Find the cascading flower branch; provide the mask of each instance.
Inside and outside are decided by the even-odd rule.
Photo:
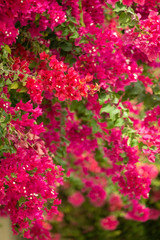
[[[1,99],[1,107],[6,113],[13,115],[10,121],[7,125],[7,132],[6,136],[15,149],[16,153],[4,153],[0,163],[1,175],[1,197],[0,201],[1,207],[1,212],[10,216],[12,223],[13,233],[24,232],[24,236],[31,239],[35,239],[32,232],[38,222],[44,220],[44,212],[51,214],[57,213],[57,209],[56,205],[61,202],[57,199],[57,186],[63,183],[62,175],[63,175],[61,166],[56,166],[49,155],[44,142],[39,136],[39,135],[45,131],[42,124],[36,124],[36,120],[42,113],[41,109],[37,107],[33,110],[33,106],[30,102],[24,103],[21,101],[14,107],[10,107],[10,103]],[[48,204],[52,202],[53,206],[51,209],[48,209]],[[41,239],[41,232],[38,237]],[[14,120],[13,121],[14,117],[18,119]]]
[[[86,239],[90,239],[95,233],[108,239],[108,231],[113,231],[121,226],[121,216],[127,221],[131,219],[140,222],[158,218],[160,214],[158,209],[148,206],[146,200],[150,201],[149,192],[158,179],[159,170],[160,131],[159,85],[159,69],[158,71],[160,17],[157,11],[159,1],[131,0],[126,1],[110,0],[106,1],[102,0],[89,1],[55,0],[11,0],[0,2],[1,23],[0,28],[0,139],[0,168],[1,172],[0,183],[0,215],[7,215],[11,218],[13,232],[32,240],[53,239],[83,239],[86,233]],[[154,200],[158,200],[158,189],[153,195]]]

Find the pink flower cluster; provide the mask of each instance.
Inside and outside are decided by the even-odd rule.
[[[126,86],[133,82],[136,82],[142,70],[137,66],[136,61],[132,58],[125,56],[124,52],[122,39],[118,35],[116,31],[114,32],[109,29],[105,27],[101,29],[94,26],[89,26],[86,33],[84,33],[88,43],[79,43],[80,38],[76,40],[76,44],[83,49],[84,54],[80,56],[75,65],[77,70],[83,75],[88,72],[92,75],[94,79],[98,79],[101,87],[107,90],[109,86],[116,92],[120,91],[124,91],[125,86]],[[93,36],[88,38],[88,33]]]
[[[133,219],[137,221],[141,221],[143,222],[148,220],[149,218],[149,208],[147,208],[144,206],[138,203],[138,201],[134,200],[132,202],[132,210],[127,213],[126,218],[129,219]]]
[[[119,223],[115,216],[108,216],[108,217],[101,219],[100,223],[101,223],[102,228],[104,228],[106,230],[115,230],[117,227]]]
[[[55,56],[50,57],[45,54],[46,53],[42,53],[40,54],[41,60],[44,60],[46,56],[47,57],[49,61],[49,65],[51,69],[52,70],[42,69],[40,68],[38,75],[41,80],[42,85],[44,91],[53,92],[51,91],[55,90],[55,95],[59,100],[63,101],[68,99],[71,100],[78,100],[78,101],[82,99],[82,97],[86,97],[88,93],[90,88],[87,86],[87,82],[93,81],[92,80],[92,76],[88,74],[85,78],[80,78],[80,75],[75,71],[73,67],[69,68],[61,61],[58,61]],[[45,65],[48,62],[44,62]]]
[[[103,7],[105,3],[103,2],[105,1],[97,0],[94,1],[90,0],[83,0],[82,2],[83,16],[85,25],[88,26],[95,24],[100,24],[100,25],[104,23],[104,16],[103,11],[104,11]]]
[[[68,200],[73,206],[78,207],[82,205],[85,199],[84,199],[83,195],[79,192],[75,192],[75,193],[70,196],[69,196]]]
[[[40,104],[43,98],[43,92],[51,94],[54,92],[56,97],[61,101],[63,101],[67,99],[72,100],[78,100],[78,101],[82,99],[82,97],[87,97],[88,93],[92,94],[98,90],[98,86],[88,83],[92,81],[92,76],[88,73],[83,79],[73,67],[69,68],[61,61],[56,60],[56,55],[50,56],[44,52],[39,55],[41,60],[38,72],[36,76],[30,71],[29,66],[29,61],[22,61],[21,62],[19,58],[15,58],[15,62],[13,63],[12,68],[14,72],[9,77],[13,77],[17,70],[18,72],[18,77],[21,82],[24,78],[25,74],[29,75],[26,81],[25,85],[28,90],[28,93],[33,102]],[[47,68],[48,64],[49,64],[50,69]]]
[[[131,44],[136,46],[136,48],[137,48],[147,56],[149,60],[150,61],[157,60],[155,59],[159,56],[160,48],[159,44],[160,30],[160,17],[159,17],[157,12],[152,11],[149,15],[148,18],[139,22],[140,28],[140,32],[135,31],[135,29],[127,29],[124,38],[125,39],[124,42],[126,44]]]
[[[38,31],[38,36],[40,33],[40,31],[44,31],[47,27],[49,27],[53,30],[57,25],[63,23],[66,19],[65,13],[63,11],[61,5],[60,7],[56,1],[56,0],[52,1],[48,0],[20,0],[12,1],[14,0],[11,0],[7,1],[1,1],[0,6],[1,22],[0,20],[1,25],[0,30],[0,46],[5,43],[6,44],[11,44],[15,42],[19,32],[15,25],[18,21],[20,22],[21,26],[25,26],[29,23],[32,22],[31,27],[31,32],[33,32],[33,27],[37,33],[37,29],[35,24],[34,23],[36,15],[37,14],[41,14],[46,12],[47,11],[49,15],[49,18],[42,16],[40,17]]]
[[[78,24],[80,19],[80,14],[79,1],[77,0],[62,0],[62,4],[63,8],[65,11],[69,8],[71,8],[71,12],[73,17],[76,18]]]
[[[39,135],[45,131],[42,124],[36,124],[36,118],[42,114],[40,107],[34,108],[30,102],[24,103],[21,100],[15,107],[11,107],[9,102],[6,102],[1,99],[0,103],[0,107],[3,108],[6,113],[15,116],[18,110],[19,118],[16,120],[11,120],[8,126],[8,132],[7,137],[14,146],[16,153],[4,153],[4,157],[1,161],[0,165],[1,175],[0,185],[1,193],[0,203],[2,212],[10,216],[12,223],[13,232],[15,233],[25,231],[24,236],[31,239],[35,239],[35,236],[41,239],[46,230],[42,228],[38,234],[39,222],[44,219],[44,212],[51,214],[57,214],[57,206],[60,202],[57,198],[57,186],[62,183],[62,170],[61,166],[55,166],[52,161],[48,153],[44,143],[41,139]],[[47,200],[52,201],[53,205],[51,209],[47,209]],[[11,127],[13,130],[11,133]]]
[[[110,149],[104,148],[106,157],[110,158],[111,164],[111,168],[109,168],[105,170],[106,174],[110,176],[111,174],[113,182],[118,182],[122,194],[127,195],[132,198],[133,197],[140,198],[140,196],[147,198],[150,190],[150,186],[151,182],[150,176],[140,175],[140,173],[138,172],[136,164],[139,162],[139,159],[136,148],[128,146],[127,141],[127,139],[122,137],[121,132],[121,131],[117,129],[113,129],[111,134],[108,138],[108,142],[112,143],[112,148]],[[123,162],[124,156],[127,162],[124,164]],[[121,163],[120,165],[118,164]]]
[[[130,6],[134,3],[136,3],[142,6],[145,4],[145,0],[122,0],[122,3],[125,5]],[[116,5],[114,4],[120,0],[108,0],[109,5],[110,4],[112,4],[113,7]]]
[[[53,160],[65,167],[67,179],[71,175],[69,181],[65,183],[64,189],[72,187],[71,191],[67,192],[66,197],[71,209],[75,206],[78,211],[89,203],[92,208],[104,207],[112,213],[99,217],[101,227],[106,230],[115,230],[119,223],[116,216],[122,211],[127,219],[131,219],[142,222],[151,219],[157,219],[160,215],[159,210],[146,208],[138,201],[142,198],[148,198],[152,180],[158,176],[158,169],[151,164],[140,162],[144,159],[153,162],[160,151],[160,110],[159,106],[145,112],[141,103],[128,100],[135,94],[137,100],[138,93],[133,91],[137,83],[142,85],[143,94],[154,94],[154,85],[158,78],[154,81],[151,72],[147,72],[145,66],[151,61],[156,59],[160,51],[160,16],[153,9],[153,0],[122,0],[123,4],[133,7],[139,17],[139,28],[127,29],[124,33],[117,29],[117,19],[107,20],[112,9],[104,9],[107,1],[101,0],[84,0],[80,1],[62,0],[60,6],[56,0],[10,0],[0,2],[1,23],[0,28],[0,44],[13,44],[19,35],[18,28],[27,26],[32,43],[41,39],[40,55],[24,49],[29,47],[22,41],[21,45],[17,44],[7,60],[0,66],[2,81],[2,91],[0,101],[0,108],[4,116],[9,115],[5,136],[16,153],[8,152],[4,153],[0,162],[1,177],[0,182],[0,205],[1,213],[10,215],[14,233],[23,232],[25,237],[31,239],[51,239],[49,232],[51,225],[45,221],[52,220],[61,223],[65,218],[65,213],[56,211],[59,203],[57,187],[63,184],[62,175],[63,167],[54,165]],[[66,53],[66,58],[61,56],[60,50],[49,49],[48,31],[53,33],[55,27],[65,22],[66,16],[73,21],[66,23],[69,30],[71,26],[78,31],[79,37],[74,40],[66,36],[65,41],[75,42],[74,50]],[[102,108],[106,104],[116,111],[114,124],[117,119],[125,123],[120,127],[116,125],[110,128],[109,123],[113,111],[100,114]],[[71,68],[66,63],[71,56],[77,60]],[[54,40],[59,44],[65,39],[58,33]],[[121,196],[117,189],[129,201],[129,205],[125,205]],[[22,98],[26,103],[15,98],[14,94],[21,98],[22,87],[25,93]],[[136,135],[137,146],[131,146],[129,140],[133,140]],[[160,199],[159,192],[155,192],[153,196],[155,200]],[[146,113],[143,120],[139,117],[141,110]],[[114,7],[118,0],[107,0]],[[101,93],[106,95],[102,104]],[[60,235],[55,234],[54,239],[60,239]],[[154,62],[152,66],[157,67],[158,63]],[[77,26],[74,19],[70,16],[76,17]],[[3,88],[3,79],[6,84]],[[125,92],[127,85],[129,90]],[[133,89],[128,85],[132,84]],[[97,93],[101,87],[101,92]],[[78,183],[74,182],[74,177]]]

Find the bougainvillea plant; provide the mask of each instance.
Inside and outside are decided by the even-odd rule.
[[[160,0],[154,0],[62,0],[2,0],[0,4],[0,141],[0,212],[2,216],[10,216],[13,232],[29,239],[45,240],[58,239],[106,239],[110,233],[115,231],[115,238],[120,234],[119,226],[122,219],[144,222],[158,219],[160,215],[160,206],[155,204],[160,198],[160,184],[158,177],[160,166],[159,162],[160,142],[160,81],[159,61],[160,47]]]

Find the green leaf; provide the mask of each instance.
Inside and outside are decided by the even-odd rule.
[[[76,18],[72,17],[69,17],[69,21],[73,23],[77,24],[77,22]]]
[[[11,50],[9,46],[7,45],[5,45],[4,48],[7,52],[7,53],[11,54]]]
[[[62,36],[67,36],[69,33],[69,29],[67,28],[65,28],[62,33]]]
[[[104,104],[109,98],[110,96],[108,94],[104,93],[100,95],[99,101],[100,105]]]
[[[110,119],[108,120],[107,121],[107,129],[111,129],[115,127],[114,124],[114,122]]]
[[[116,120],[116,116],[120,113],[120,110],[119,109],[115,109],[114,107],[113,111],[110,112],[109,115],[110,113],[110,117],[114,122]]]
[[[23,195],[18,201],[18,205],[21,206],[24,202],[28,201]]]
[[[130,20],[130,19],[127,13],[123,12],[122,12],[119,17],[119,22],[121,26],[122,24],[122,26],[127,24]]]
[[[72,39],[75,39],[79,37],[79,36],[78,32],[74,32],[73,35],[72,35],[68,38]]]
[[[94,134],[101,131],[101,129],[100,129],[98,124],[96,120],[94,119],[92,119],[91,122],[92,130],[93,134]]]
[[[124,125],[124,120],[121,118],[120,118],[116,120],[115,125],[116,127],[120,127]]]
[[[68,52],[72,50],[72,43],[68,42],[64,42],[60,44],[60,48],[64,51]]]
[[[112,113],[110,112],[114,111],[115,108],[108,103],[109,104],[107,104],[103,107],[101,108],[100,113],[100,114],[103,113]]]
[[[10,88],[11,89],[18,89],[19,85],[18,86],[18,82],[14,82],[14,84],[13,82]]]
[[[138,140],[137,139],[133,139],[131,142],[130,146],[133,147],[138,145]]]
[[[47,168],[46,171],[52,171],[52,168]]]
[[[17,75],[19,74],[15,74],[13,80],[13,81],[17,80],[19,76]]]
[[[22,89],[21,87],[19,92],[22,93],[27,92],[27,88],[26,87],[22,87]]]
[[[10,180],[8,176],[7,174],[5,177],[7,181],[11,181]]]
[[[88,40],[87,39],[83,39],[83,38],[78,42],[81,43],[88,43]]]
[[[126,6],[119,2],[117,2],[115,6],[114,11],[118,13],[119,12],[124,11],[128,8]]]
[[[17,175],[15,173],[11,173],[11,175],[13,178],[17,178]]]
[[[3,63],[0,63],[0,70],[3,70]]]
[[[122,165],[123,162],[122,161],[118,161],[117,163],[116,161],[116,165]]]
[[[0,87],[1,87],[5,86],[5,82],[2,80],[0,80]]]
[[[76,28],[74,24],[71,24],[68,26],[71,32],[75,32],[76,30]]]
[[[124,158],[125,156],[126,158],[126,152],[122,152],[124,153],[120,153],[120,156]]]
[[[7,79],[6,82],[7,86],[8,85],[12,84],[11,80],[9,79]]]
[[[11,117],[10,117],[9,113],[5,118],[3,122],[4,123],[5,123],[9,122]]]

